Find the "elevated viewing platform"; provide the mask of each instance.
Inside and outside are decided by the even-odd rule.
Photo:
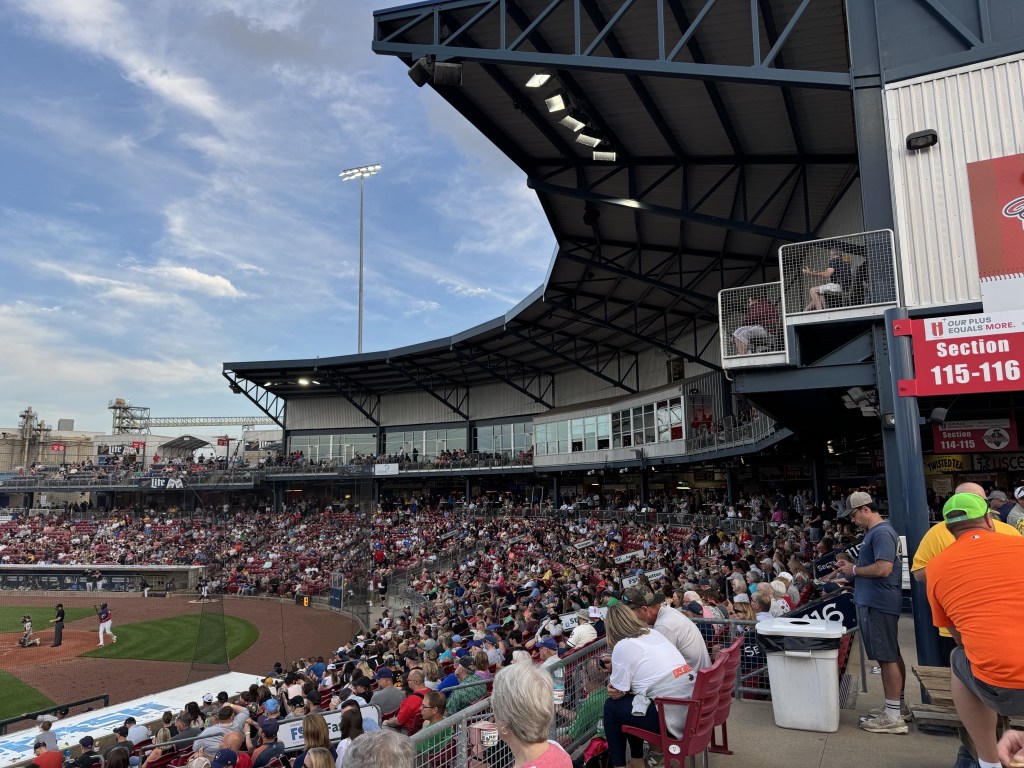
[[[900,305],[893,232],[887,229],[826,238],[783,246],[779,250],[779,281],[724,289],[719,293],[719,316],[722,363],[725,370],[758,367],[796,365],[796,328],[803,325],[840,322],[881,316],[885,310]]]

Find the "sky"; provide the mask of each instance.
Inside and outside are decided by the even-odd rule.
[[[8,0],[0,6],[0,250],[0,426],[17,426],[19,412],[30,406],[49,424],[72,417],[78,430],[110,431],[109,400],[121,396],[159,416],[241,416],[259,413],[245,398],[231,394],[221,372],[222,362],[326,357],[357,352],[359,184],[337,178],[344,168],[380,162],[383,171],[365,182],[364,353],[445,337],[503,314],[541,284],[555,246],[552,232],[524,175],[432,90],[414,86],[400,60],[371,53],[372,10],[404,4],[393,0]]]

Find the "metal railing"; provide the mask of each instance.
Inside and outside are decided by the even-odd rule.
[[[897,304],[896,257],[892,230],[887,229],[852,234],[780,246],[779,254],[785,315],[789,315]]]
[[[721,350],[723,359],[753,354],[787,353],[787,340],[782,320],[782,288],[780,282],[774,282],[720,290],[719,295],[719,309]]]
[[[39,716],[53,714],[65,709],[69,710],[74,707],[82,706],[99,701],[103,701],[103,707],[109,706],[109,694],[99,694],[92,697],[67,703],[59,704],[43,709],[0,720],[0,735],[7,733],[7,726],[27,720],[35,721]]]

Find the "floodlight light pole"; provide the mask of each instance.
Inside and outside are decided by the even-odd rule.
[[[378,163],[344,170],[338,176],[344,181],[348,181],[358,179],[360,187],[359,234],[359,264],[358,287],[358,322],[357,353],[362,354],[363,321],[364,269],[364,181],[367,177],[375,175],[382,169]]]

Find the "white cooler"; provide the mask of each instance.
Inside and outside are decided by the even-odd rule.
[[[842,622],[817,619],[780,617],[759,622],[756,626],[759,644],[766,655],[775,723],[778,727],[820,732],[836,732],[839,725],[839,695],[838,650],[841,639],[846,631]]]

